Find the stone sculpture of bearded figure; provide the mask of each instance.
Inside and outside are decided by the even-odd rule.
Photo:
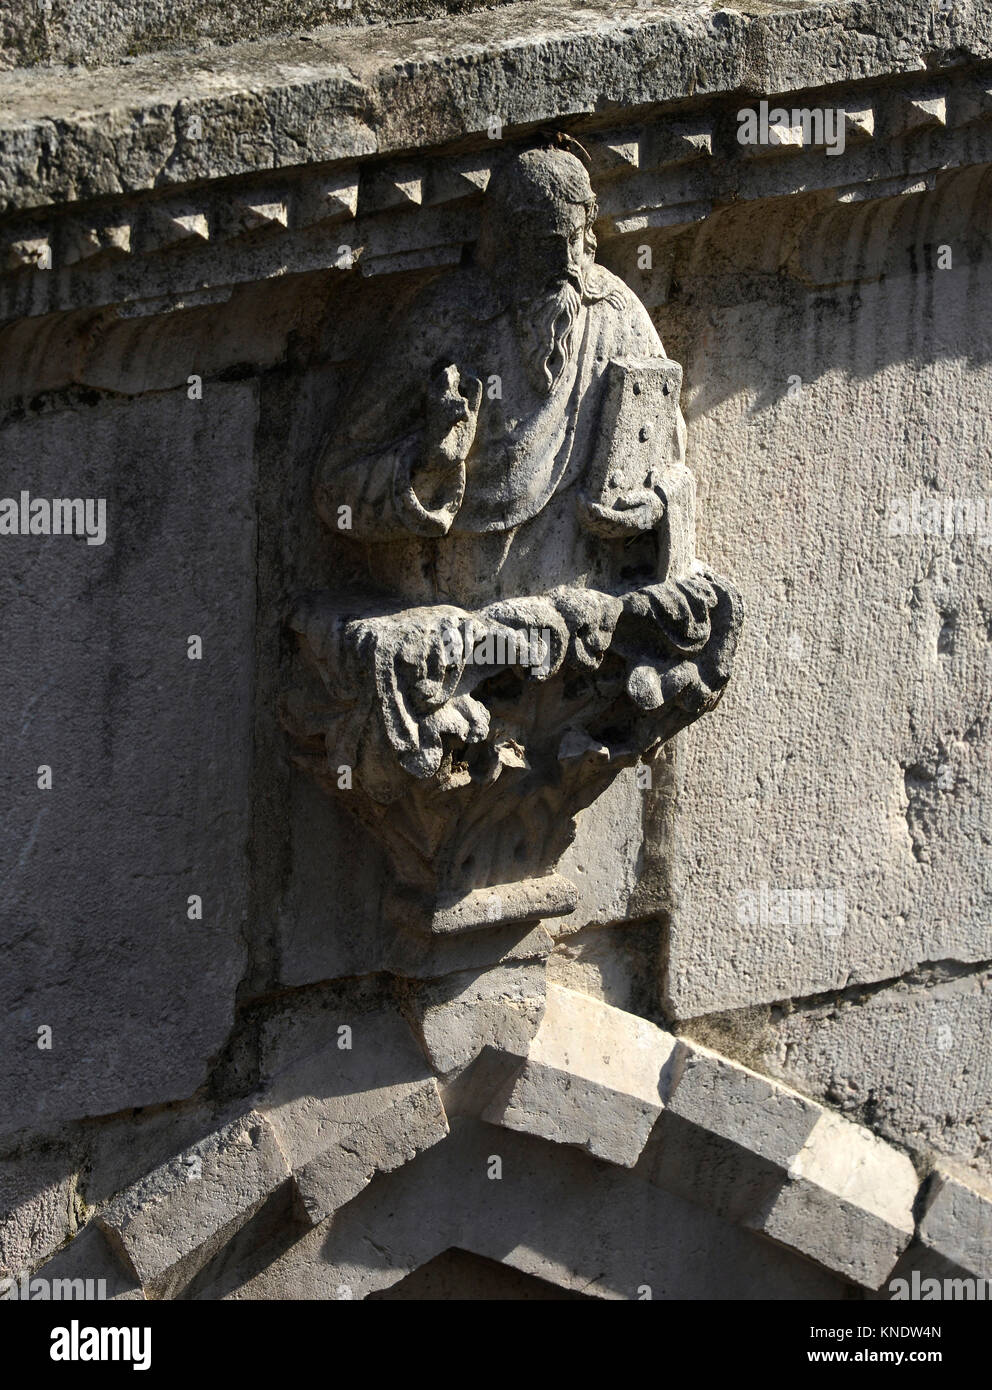
[[[586,169],[575,155],[558,148],[539,148],[513,156],[494,172],[486,197],[474,264],[432,283],[389,332],[374,373],[366,376],[349,404],[346,429],[333,435],[322,461],[316,499],[330,525],[337,526],[339,505],[352,505],[352,536],[374,543],[394,542],[388,557],[370,552],[373,569],[391,588],[402,574],[406,596],[421,602],[443,597],[468,606],[498,596],[540,592],[594,560],[575,512],[574,489],[586,479],[597,447],[604,374],[611,360],[665,356],[647,312],[623,282],[594,262],[596,202]],[[657,493],[639,486],[623,499],[624,521],[617,534],[645,531],[657,524],[663,508]],[[658,459],[682,461],[682,416],[674,405],[672,438],[658,441]],[[547,510],[552,499],[567,493],[567,503]],[[404,560],[398,563],[395,541],[403,546]],[[548,563],[533,568],[542,553]]]
[[[677,403],[682,372],[668,359],[646,310],[623,281],[595,262],[596,201],[585,166],[575,155],[553,144],[513,153],[492,173],[472,262],[429,283],[390,325],[378,352],[340,403],[337,420],[320,453],[315,488],[317,507],[330,527],[363,547],[370,584],[359,591],[310,596],[296,612],[294,627],[330,702],[325,716],[294,719],[318,780],[334,791],[333,768],[353,765],[363,794],[349,803],[390,845],[402,879],[453,896],[527,873],[540,882],[565,840],[546,826],[549,785],[566,792],[563,825],[617,773],[714,705],[727,681],[741,613],[735,591],[694,561],[694,485],[684,462],[685,426]],[[515,799],[488,823],[530,815],[534,852],[508,867],[508,852],[467,853],[460,825],[481,824],[501,799],[492,789],[496,779]],[[414,842],[430,823],[432,848],[419,857]],[[509,647],[492,644],[506,635],[520,639]]]

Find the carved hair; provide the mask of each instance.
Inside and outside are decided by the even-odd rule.
[[[597,205],[587,171],[577,156],[562,148],[539,147],[511,154],[494,172],[487,193],[487,203],[511,221],[521,213],[551,209],[563,203],[583,206],[586,210],[587,227],[596,219]]]

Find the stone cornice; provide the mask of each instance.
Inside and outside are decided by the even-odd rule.
[[[296,166],[427,149],[483,134],[494,117],[509,129],[586,114],[680,102],[694,96],[728,93],[779,94],[832,84],[949,68],[992,59],[992,14],[979,5],[962,6],[945,16],[926,0],[910,0],[896,8],[876,0],[830,0],[826,3],[752,3],[725,9],[681,3],[663,6],[601,0],[565,4],[549,2],[504,6],[495,11],[374,31],[324,28],[304,38],[235,45],[225,50],[147,55],[123,67],[74,70],[16,70],[0,77],[4,114],[0,127],[0,209],[26,209]],[[205,132],[198,140],[186,134],[192,117],[199,116]]]
[[[459,153],[459,142],[430,154],[318,163],[256,174],[10,215],[0,220],[0,320],[115,303],[140,316],[226,299],[235,285],[331,268],[371,276],[457,264],[477,233],[478,212],[494,159],[519,133],[507,127],[502,140],[481,139]],[[833,156],[794,129],[779,144],[750,146],[739,143],[738,107],[757,98],[718,96],[644,114],[643,108],[613,125],[598,116],[575,116],[566,123],[589,152],[600,207],[599,238],[639,242],[658,229],[678,229],[734,203],[820,192],[846,203],[932,189],[941,171],[992,164],[992,66],[961,71],[865,81],[778,97],[781,106],[836,107],[847,112],[844,150]]]

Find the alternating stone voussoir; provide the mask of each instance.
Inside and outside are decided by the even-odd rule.
[[[231,1122],[119,1194],[95,1219],[114,1249],[123,1255],[148,1297],[168,1297],[180,1291],[251,1217],[289,1176],[289,1167],[270,1125],[260,1113],[252,1111]]]
[[[820,1106],[787,1087],[696,1044],[682,1041],[678,1081],[641,1165],[647,1177],[657,1185],[707,1207],[732,1220],[747,1223],[779,1188],[824,1111]]]
[[[506,1095],[493,1102],[483,1116],[489,1121],[560,1143],[579,1145],[597,1156],[624,1167],[634,1167],[666,1100],[677,1043],[673,1036],[642,1019],[565,988],[550,985],[545,1014],[526,1059]]]
[[[262,1058],[269,1076],[257,1105],[272,1125],[291,1168],[306,1217],[316,1225],[357,1194],[377,1173],[393,1170],[448,1135],[448,1127],[437,1084],[406,1022],[393,1010],[377,1010],[356,1016],[342,1029],[335,1016],[316,1030],[291,1030],[284,1036],[276,1025],[265,1036]]]
[[[930,1178],[918,1234],[923,1245],[968,1275],[981,1280],[992,1281],[992,1189],[978,1187],[978,1179],[970,1175],[967,1182],[947,1166],[939,1166]]]
[[[790,1169],[787,1180],[752,1225],[770,1237],[858,1284],[871,1289],[878,1289],[890,1275],[915,1231],[912,1210],[919,1183],[910,1159],[861,1126],[828,1112],[821,1117]]]

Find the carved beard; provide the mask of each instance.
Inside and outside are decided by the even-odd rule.
[[[539,392],[550,396],[574,357],[576,349],[575,328],[583,301],[582,293],[571,280],[564,280],[553,289],[517,307],[517,325],[522,341],[523,356],[530,376]]]

